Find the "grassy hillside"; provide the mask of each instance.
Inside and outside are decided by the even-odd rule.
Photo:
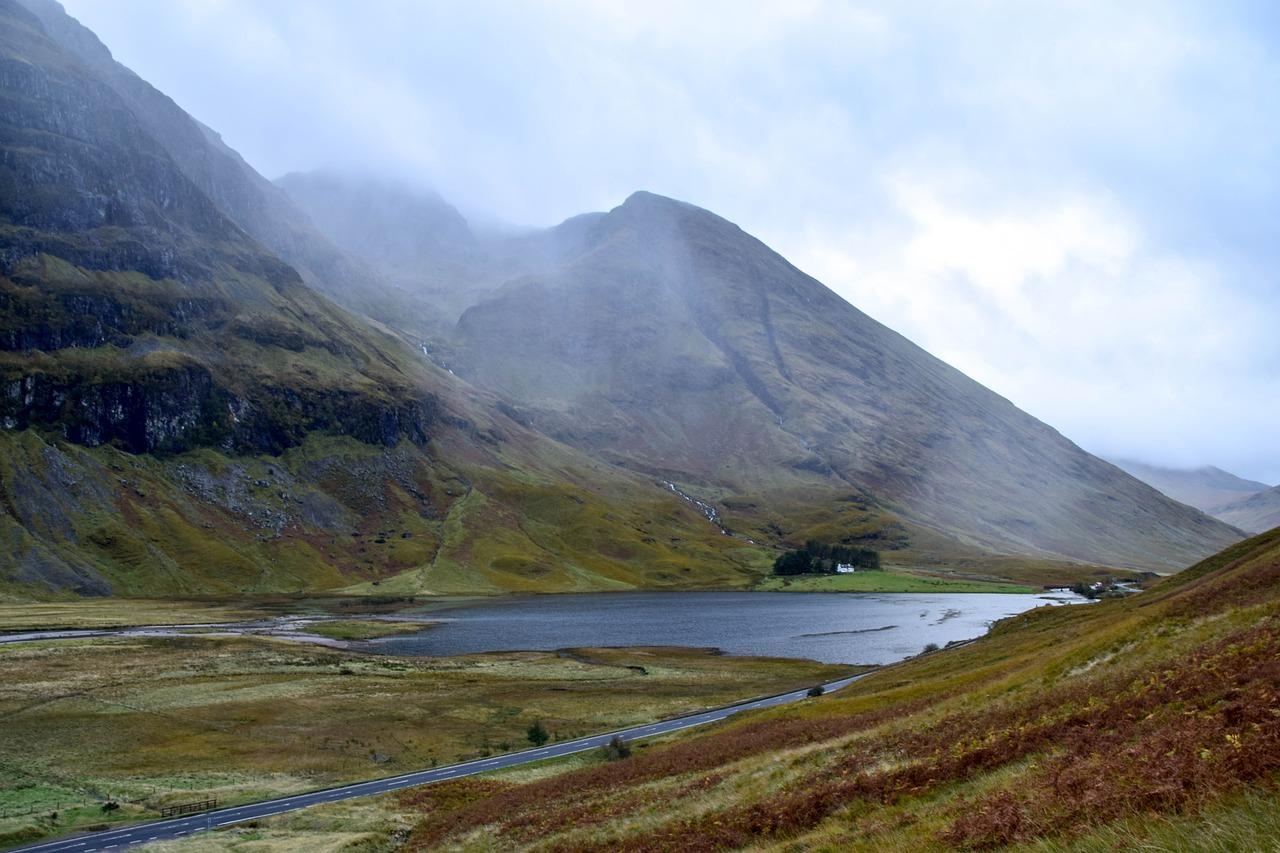
[[[393,447],[370,446],[350,438],[312,436],[279,456],[228,455],[209,448],[161,457],[105,447],[85,448],[28,431],[0,436],[0,538],[11,556],[0,567],[0,596],[47,597],[59,591],[140,596],[244,596],[344,589],[371,594],[546,590],[575,591],[664,587],[748,587],[768,568],[768,554],[722,535],[694,510],[641,478],[616,472],[535,437],[532,449],[499,439],[493,455],[473,462],[450,446],[466,436],[443,436],[426,448],[404,441]]]
[[[989,636],[965,647],[929,654],[871,676],[842,693],[809,701],[803,707],[752,716],[709,733],[642,750],[632,758],[530,781],[463,781],[404,794],[401,805],[422,810],[411,840],[416,849],[533,847],[550,850],[710,850],[738,849],[921,850],[1029,845],[1035,849],[1111,849],[1188,834],[1197,849],[1252,849],[1247,840],[1272,838],[1280,753],[1280,530],[1239,544],[1133,598],[1071,608],[1043,608],[999,623]]]

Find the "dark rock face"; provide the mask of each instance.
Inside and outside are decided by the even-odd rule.
[[[302,442],[310,431],[349,436],[366,443],[394,446],[404,437],[416,444],[427,444],[431,428],[440,416],[440,404],[434,397],[398,404],[379,404],[353,395],[304,393],[291,389],[272,389],[267,406],[238,398],[216,384],[207,370],[197,364],[154,369],[125,381],[89,382],[76,379],[56,379],[38,372],[0,382],[0,426],[14,431],[36,426],[55,427],[69,441],[91,447],[110,444],[133,453],[179,452],[206,445],[242,452],[277,454]]]
[[[215,328],[225,323],[229,315],[228,307],[222,300],[187,296],[156,296],[146,301],[128,299],[106,292],[56,292],[34,285],[24,287],[0,285],[0,351],[17,352],[37,350],[47,352],[68,348],[93,348],[108,345],[127,347],[137,336],[148,335],[181,339],[188,337],[193,327]]]
[[[301,444],[307,433],[315,431],[351,437],[368,444],[394,445],[404,438],[416,444],[427,444],[431,428],[439,419],[441,407],[436,397],[427,394],[420,400],[401,403],[379,403],[359,396],[337,392],[328,394],[306,393],[290,388],[272,388],[254,402],[239,399],[231,400],[232,424],[232,448],[240,451],[276,453]]]
[[[22,26],[22,10],[10,9],[12,24],[4,28],[9,39],[24,40],[23,50],[35,63],[8,51],[0,57],[0,100],[6,120],[0,127],[0,214],[13,225],[43,231],[86,231],[102,227],[174,229],[175,225],[217,238],[227,237],[234,228],[190,181],[173,168],[161,148],[144,133],[113,91],[59,53],[43,38],[34,19]],[[93,151],[108,156],[84,156]]]
[[[358,294],[380,289],[375,272],[354,260],[322,235],[286,193],[256,172],[212,130],[185,113],[174,101],[116,61],[98,38],[73,18],[54,0],[22,0],[24,6],[38,19],[48,37],[92,73],[125,106],[152,143],[165,151],[179,173],[197,189],[214,209],[296,270],[307,284],[346,304],[361,303]]]
[[[110,443],[134,453],[183,450],[204,444],[218,444],[232,435],[227,396],[215,386],[208,372],[197,365],[157,369],[131,381],[90,382],[59,380],[37,373],[5,381],[0,388],[0,422],[6,429],[24,429],[33,425],[57,426],[68,440],[91,447]]]

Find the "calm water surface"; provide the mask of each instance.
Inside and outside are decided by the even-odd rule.
[[[389,637],[364,644],[369,651],[407,655],[444,655],[517,650],[552,650],[576,647],[669,645],[718,648],[730,654],[806,658],[832,663],[887,664],[917,653],[928,643],[944,644],[983,635],[993,621],[1043,605],[1085,601],[1066,592],[1043,595],[1001,594],[960,594],[672,592],[574,594],[513,597],[462,605],[429,614],[437,624],[417,634]]]

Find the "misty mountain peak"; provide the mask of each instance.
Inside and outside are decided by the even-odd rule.
[[[464,254],[474,248],[475,238],[466,219],[436,192],[365,176],[354,176],[321,171],[289,173],[275,181],[316,225],[342,248],[371,263],[383,264],[393,269],[410,270]]]
[[[698,209],[693,205],[665,196],[645,190],[638,190],[631,193],[619,207],[627,208],[648,207],[660,208],[664,206],[691,209]]]
[[[639,217],[667,221],[700,218],[729,225],[728,221],[710,211],[687,202],[643,190],[634,192],[625,199],[623,203],[609,212],[608,216],[633,219]]]

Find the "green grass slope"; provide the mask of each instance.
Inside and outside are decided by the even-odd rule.
[[[1237,545],[1135,597],[1088,606],[1043,608],[1003,621],[986,638],[962,647],[923,655],[796,708],[755,715],[705,734],[641,750],[632,758],[522,783],[462,781],[403,796],[423,814],[410,842],[417,848],[592,850],[916,850],[983,849],[1101,850],[1162,844],[1182,834],[1196,843],[1175,849],[1251,849],[1250,840],[1273,839],[1280,767],[1280,529]]]
[[[703,586],[747,587],[767,568],[768,555],[722,535],[693,510],[642,479],[584,461],[544,441],[544,457],[564,456],[553,469],[521,451],[513,454],[521,467],[494,459],[468,463],[449,451],[450,435],[423,448],[405,440],[392,447],[371,446],[348,437],[312,436],[280,455],[230,455],[208,448],[159,457],[109,447],[85,448],[29,430],[0,435],[0,596],[45,598],[69,593],[150,596],[210,595],[227,597],[342,590],[370,594],[589,590]]]

